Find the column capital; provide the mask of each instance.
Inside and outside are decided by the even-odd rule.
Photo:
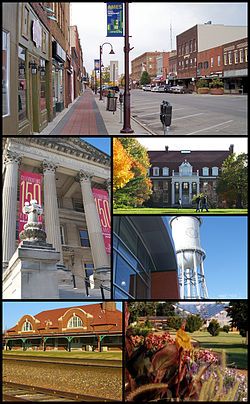
[[[109,189],[111,188],[111,179],[107,179],[105,182],[105,184],[108,190]]]
[[[58,166],[58,164],[45,160],[44,159],[42,163],[42,167],[43,173],[51,172],[49,173],[55,173],[56,169]]]
[[[87,171],[81,170],[80,170],[76,177],[76,181],[80,182],[80,183],[85,181],[87,182],[91,182],[91,180],[94,175],[94,173],[91,173]]]
[[[4,156],[4,163],[5,165],[10,164],[14,164],[12,163],[18,164],[22,163],[21,162],[22,157],[17,153],[10,150],[7,150],[5,155]]]

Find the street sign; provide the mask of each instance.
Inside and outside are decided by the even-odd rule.
[[[100,67],[100,60],[99,59],[95,59],[94,62],[94,69],[95,71],[99,71]]]
[[[107,36],[110,37],[122,37],[123,35],[123,3],[119,3],[115,2],[117,3],[107,3]]]

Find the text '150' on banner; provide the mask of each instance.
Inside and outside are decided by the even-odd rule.
[[[110,37],[122,37],[123,35],[123,3],[107,3],[107,36]]]

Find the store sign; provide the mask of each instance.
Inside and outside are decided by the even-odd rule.
[[[33,22],[32,31],[32,38],[35,43],[37,48],[41,47],[42,41],[42,35],[41,28],[40,24],[38,20],[34,20]]]
[[[107,3],[107,36],[110,37],[118,37],[123,36],[123,3]]]
[[[24,229],[24,225],[28,222],[28,215],[24,214],[22,210],[26,202],[30,202],[32,200],[36,200],[39,205],[41,205],[41,175],[39,174],[21,171],[20,182],[20,186],[19,209],[19,234]],[[42,223],[42,214],[38,218],[39,223],[43,224]],[[19,240],[20,243],[20,237]]]
[[[61,61],[65,62],[66,60],[66,53],[60,45],[59,43],[54,40],[53,42],[52,40],[52,56],[55,58],[59,59]]]
[[[104,241],[105,246],[107,254],[111,254],[111,229],[110,210],[109,206],[108,195],[106,191],[98,189],[93,188],[93,194],[96,204],[97,210],[98,212],[101,225]]]

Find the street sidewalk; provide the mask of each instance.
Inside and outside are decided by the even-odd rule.
[[[33,134],[42,136],[51,135],[96,135],[109,136],[107,135],[123,136],[120,132],[124,125],[120,122],[120,113],[119,104],[116,112],[106,111],[106,106],[107,100],[105,96],[101,102],[99,99],[99,95],[94,93],[89,89],[88,89],[80,96],[67,108],[57,115],[55,119],[47,125],[47,126],[42,132]],[[144,135],[155,134],[147,129],[133,118],[131,118],[131,127],[135,132],[132,134],[125,134],[125,136]]]

